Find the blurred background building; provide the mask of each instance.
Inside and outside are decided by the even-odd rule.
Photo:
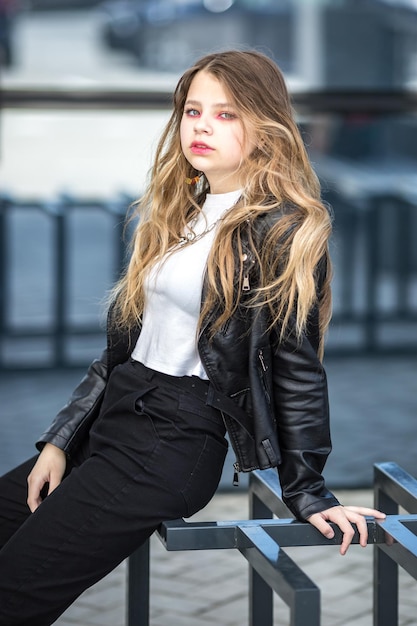
[[[181,72],[203,53],[235,47],[256,47],[276,60],[286,75],[301,131],[323,188],[323,198],[331,204],[335,217],[332,254],[335,267],[334,290],[334,318],[329,334],[326,364],[329,377],[334,449],[326,471],[331,486],[360,487],[371,484],[373,461],[395,460],[417,476],[415,445],[417,430],[417,142],[417,0],[151,0],[0,0],[0,55],[2,94],[0,159],[0,422],[3,435],[0,442],[0,471],[34,451],[33,442],[66,399],[88,363],[99,353],[103,344],[102,299],[124,262],[123,219],[130,202],[141,194],[158,136],[168,117],[172,90]],[[223,487],[232,484],[232,459],[226,463]]]

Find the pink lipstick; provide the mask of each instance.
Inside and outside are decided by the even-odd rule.
[[[209,153],[213,151],[213,148],[212,148],[203,142],[194,141],[191,145],[190,149],[193,154],[204,155]]]

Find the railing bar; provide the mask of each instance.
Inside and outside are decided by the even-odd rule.
[[[398,504],[410,513],[417,514],[417,480],[395,463],[391,462],[379,463],[374,465],[374,482],[375,490],[379,491],[396,503],[396,510],[391,509],[386,513],[398,513]]]
[[[216,522],[201,523],[197,524],[187,523],[182,520],[176,520],[173,522],[164,522],[161,526],[158,535],[166,549],[169,551],[194,550],[219,549],[225,549],[236,548],[236,523],[231,523],[229,527],[225,526],[217,526]],[[178,522],[179,526],[175,526]]]
[[[381,549],[387,549],[387,555],[390,551],[395,552],[398,546],[407,551],[407,552],[413,559],[417,567],[417,535],[402,522],[413,520],[417,525],[417,520],[416,516],[408,516],[387,516],[385,520],[378,521],[377,523],[382,530],[386,533],[387,537],[384,543],[380,544]],[[416,570],[416,574],[415,578],[417,578],[417,569]]]
[[[378,317],[377,296],[377,280],[378,276],[377,269],[379,266],[378,261],[379,247],[378,234],[379,236],[380,218],[374,197],[370,202],[366,212],[362,213],[362,229],[365,239],[364,245],[365,251],[365,268],[364,266],[365,283],[366,313],[364,327],[364,335],[365,349],[372,352],[377,344],[377,321]]]
[[[131,555],[128,560],[127,581],[126,626],[149,626],[150,588],[150,542],[148,539],[144,544]]]
[[[7,225],[7,216],[9,205],[9,203],[6,198],[0,198],[0,336],[6,335],[5,329],[7,324],[6,320],[7,318],[6,311],[7,303],[9,299],[8,294],[8,269],[8,246]]]
[[[239,549],[251,565],[290,608],[291,616],[291,626],[305,626],[308,622],[309,626],[320,626],[320,592],[318,588],[311,580],[285,552],[259,527],[254,527],[239,528],[239,532],[245,536],[245,542],[250,541],[252,546]],[[271,614],[268,607],[266,614],[257,615],[253,625],[263,624],[269,626],[269,622],[263,620]]]
[[[55,365],[59,367],[64,365],[65,359],[65,341],[66,331],[65,324],[67,307],[66,306],[67,282],[68,275],[67,258],[68,251],[67,240],[67,222],[64,211],[58,205],[55,220],[55,267],[54,290],[54,359]]]
[[[289,519],[252,519],[248,520],[232,520],[216,522],[186,522],[182,520],[177,520],[165,522],[161,525],[159,536],[168,551],[236,548],[240,547],[241,535],[235,533],[239,530],[261,528],[277,543],[283,547],[293,546],[298,547],[340,545],[342,536],[340,529],[334,523],[330,524],[335,532],[335,538],[327,539],[316,529],[309,524]],[[368,532],[368,544],[374,544],[382,533],[377,534],[376,523],[373,518],[368,518],[367,522]],[[352,541],[354,545],[359,543],[359,536],[356,530]]]
[[[255,471],[250,474],[249,489],[251,493],[255,494],[258,499],[271,511],[271,513],[280,517],[292,517],[292,514],[283,502],[281,498],[281,490],[277,470],[265,470],[263,471]]]
[[[255,569],[249,565],[249,626],[256,626],[259,622],[258,616],[263,614],[263,620],[266,626],[273,626],[274,613],[273,600],[273,592],[269,585]],[[250,487],[248,491],[249,503],[249,519],[273,518],[273,514],[269,507],[256,495],[253,488]],[[252,481],[253,473],[251,473],[250,480],[250,485],[254,486]]]
[[[393,561],[399,566],[400,566],[417,581],[417,556],[415,550],[410,550],[410,546],[405,546],[399,543],[395,543],[389,546],[382,544],[379,545],[378,549],[382,551]]]
[[[273,590],[258,572],[249,563],[249,626],[258,626],[260,623],[264,626],[273,626],[274,613],[273,600]],[[258,619],[262,615],[262,620]]]
[[[396,626],[398,623],[398,565],[386,554],[377,546],[374,553],[373,578],[373,626]]]
[[[373,567],[373,626],[396,626],[398,622],[398,584],[399,576],[397,563],[383,552],[378,545],[374,552]],[[374,464],[374,507],[388,514],[398,514],[399,504],[386,493],[386,488],[393,485],[393,475],[398,473],[399,468],[395,463]],[[382,530],[381,545],[385,540],[385,534]]]

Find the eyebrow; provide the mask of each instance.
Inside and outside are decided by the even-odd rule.
[[[225,108],[234,106],[230,103],[226,102],[219,102],[221,103],[216,103],[212,105],[212,108]],[[188,105],[201,106],[201,102],[200,101],[192,100],[187,100],[184,105]]]

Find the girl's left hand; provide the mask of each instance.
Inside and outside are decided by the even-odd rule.
[[[323,535],[329,539],[334,538],[334,532],[328,522],[333,522],[339,527],[343,534],[343,538],[340,550],[341,555],[345,555],[352,540],[354,535],[354,530],[350,523],[356,524],[360,538],[360,544],[363,548],[367,545],[368,533],[366,520],[364,516],[371,516],[380,519],[384,519],[387,515],[377,510],[365,507],[345,506],[335,506],[319,513],[313,514],[308,518],[308,522],[318,529]]]

